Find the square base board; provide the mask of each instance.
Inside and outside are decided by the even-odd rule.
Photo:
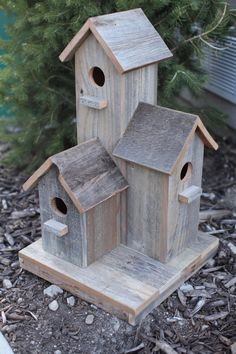
[[[85,268],[81,268],[52,255],[42,249],[41,239],[35,242],[19,252],[19,256],[21,267],[52,283],[56,284],[75,295],[107,311],[116,315],[120,318],[128,321],[131,325],[135,325],[174,291],[187,279],[206,263],[216,252],[218,245],[218,239],[205,233],[199,233],[196,242],[186,249],[179,255],[166,264],[163,264],[149,257],[122,245],[118,247],[89,266]]]

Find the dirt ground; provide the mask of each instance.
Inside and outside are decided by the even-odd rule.
[[[72,295],[65,291],[51,299],[42,292],[51,284],[19,268],[18,255],[19,250],[40,237],[39,205],[37,191],[26,193],[20,187],[27,177],[0,165],[0,313],[0,328],[15,353],[24,354],[69,354],[149,353],[199,353],[203,354],[214,353],[236,353],[236,315],[236,157],[236,143],[229,139],[218,139],[221,147],[217,153],[208,152],[205,158],[203,181],[203,194],[201,202],[201,230],[213,234],[220,239],[220,246],[217,255],[201,270],[143,320],[139,326],[133,327],[111,315],[78,298],[73,306],[68,306],[67,299]],[[60,307],[55,311],[50,310],[48,304],[55,299]],[[0,153],[4,154],[7,147],[0,144]]]

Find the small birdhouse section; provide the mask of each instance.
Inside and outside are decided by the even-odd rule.
[[[38,184],[42,230],[42,238],[20,252],[19,256],[22,267],[54,283],[135,325],[201,267],[214,255],[218,246],[218,238],[198,231],[199,213],[204,146],[217,150],[217,145],[206,129],[198,116],[161,107],[156,105],[157,91],[157,74],[158,62],[173,56],[166,45],[140,8],[128,11],[90,18],[61,53],[60,60],[65,61],[75,58],[75,74],[78,145],[51,157],[24,184],[25,191]]]
[[[216,149],[217,145],[206,130],[198,116],[140,102],[124,134],[113,151],[114,156],[126,161],[126,177],[130,186],[128,193],[128,211],[126,244],[130,247],[162,262],[166,262],[184,250],[190,242],[196,240],[198,232],[200,197],[202,192],[201,184],[204,144],[211,148]]]
[[[120,244],[120,194],[129,186],[113,161],[97,139],[94,139],[50,157],[32,176],[24,186],[25,191],[38,182],[42,228],[42,245],[44,250],[54,255],[81,267],[85,267],[116,247]]]
[[[157,70],[159,62],[172,56],[167,46],[140,8],[133,10],[95,17],[88,20],[63,51],[60,56],[62,62],[75,58],[75,73],[77,120],[78,143],[85,141],[95,136],[99,138],[107,151],[111,153],[120,137],[124,132],[140,100],[155,105],[157,97]]]

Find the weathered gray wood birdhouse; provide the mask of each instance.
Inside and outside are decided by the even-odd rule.
[[[31,177],[24,186],[25,189],[31,188],[38,181],[42,227],[42,244],[44,249],[50,253],[74,264],[83,267],[87,266],[120,244],[120,193],[129,186],[112,159],[98,140],[93,139],[50,157]]]
[[[78,143],[85,141],[95,136],[99,138],[106,149],[110,154],[120,136],[125,130],[130,119],[139,102],[142,101],[155,104],[157,99],[157,70],[158,62],[171,57],[171,53],[160,36],[140,8],[128,11],[90,18],[62,52],[59,58],[63,61],[69,60],[74,56],[75,60],[76,99]]]
[[[198,225],[204,145],[217,150],[217,144],[209,134],[198,116],[161,107],[156,105],[157,89],[157,62],[171,56],[170,51],[140,8],[124,12],[90,18],[59,56],[63,62],[75,56],[78,145],[51,157],[35,172],[23,186],[26,191],[38,183],[42,226],[42,240],[37,241],[20,252],[20,260],[22,267],[115,314],[133,324],[138,322],[205,263],[216,251],[219,242],[215,237],[198,231]]]

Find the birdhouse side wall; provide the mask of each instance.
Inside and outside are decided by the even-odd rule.
[[[167,205],[168,197],[167,193],[168,189],[168,176],[162,173],[143,167],[139,165],[127,162],[126,170],[127,170],[126,178],[130,186],[127,191],[127,236],[121,241],[129,247],[157,260],[162,261],[166,254],[167,219]]]
[[[157,97],[157,64],[148,65],[148,66],[122,74],[117,71],[112,62],[94,36],[91,33],[82,44],[75,54],[76,86],[77,131],[78,137],[78,143],[83,142],[94,137],[99,137],[102,143],[109,153],[111,154],[118,140],[124,132],[139,102],[142,101],[155,104]],[[104,74],[105,81],[103,86],[99,86],[94,81],[92,69],[96,67],[100,68]],[[97,104],[106,102],[106,107],[101,109],[93,108],[89,106],[93,100],[97,102]],[[100,81],[101,77],[95,75]],[[89,96],[89,100],[83,99]]]
[[[39,190],[39,194],[42,229],[42,244],[44,250],[54,255],[81,267],[86,265],[86,242],[85,244],[86,234],[85,222],[86,214],[80,214],[63,188],[58,180],[58,170],[54,165],[45,176],[41,178],[38,186]],[[51,219],[52,219],[68,226],[68,232],[66,235],[59,237],[52,232],[50,232],[44,227],[44,223]],[[65,204],[67,208],[67,212],[64,216],[56,206],[55,199],[53,198],[60,198]]]
[[[117,247],[120,243],[121,225],[121,193],[125,199],[126,191],[123,191],[103,202],[87,212],[86,226],[87,238],[87,246],[88,250],[87,257],[87,263],[88,265],[97,260],[105,254]]]
[[[166,261],[178,254],[182,251],[197,238],[199,220],[200,196],[188,204],[182,203],[178,200],[179,193],[191,186],[201,187],[203,162],[204,144],[196,132],[194,136],[187,147],[183,156],[179,162],[174,173],[169,178],[168,205],[168,226],[167,249],[167,254]],[[189,162],[188,169],[185,177],[181,180],[181,171]]]

